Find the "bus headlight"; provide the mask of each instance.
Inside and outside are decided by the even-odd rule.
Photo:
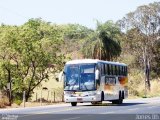
[[[94,92],[90,92],[89,91],[88,96],[94,96],[98,93]]]
[[[92,100],[96,100],[96,97],[93,97]]]
[[[65,96],[70,97],[74,96],[75,93],[71,91],[65,91],[64,94]]]

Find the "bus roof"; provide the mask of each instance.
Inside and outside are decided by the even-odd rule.
[[[76,60],[72,60],[67,62],[66,64],[80,64],[93,63],[105,63],[110,64],[119,65],[128,66],[126,64],[117,62],[106,61],[95,59],[80,59]]]

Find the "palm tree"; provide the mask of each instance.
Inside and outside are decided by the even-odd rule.
[[[104,32],[106,31],[101,31],[99,35],[99,38],[96,43],[94,48],[93,57],[94,59],[107,60],[109,61],[112,60],[120,55],[121,51],[121,48],[119,43],[115,41],[108,37],[106,33]]]
[[[87,58],[91,58],[103,60],[108,60],[108,61],[112,60],[120,55],[121,51],[121,47],[119,42],[118,41],[116,37],[116,35],[120,34],[120,31],[117,26],[116,26],[110,21],[107,22],[103,24],[97,23],[97,29],[90,39],[90,42],[86,43],[85,43],[84,47],[84,51],[83,52],[85,57]]]

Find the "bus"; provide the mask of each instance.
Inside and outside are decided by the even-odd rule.
[[[109,101],[113,103],[114,104],[122,104],[123,100],[124,99],[128,97],[128,88],[127,65],[123,63],[107,61],[100,60],[94,59],[82,59],[80,60],[74,60],[68,61],[65,65],[64,69],[59,76],[59,80],[64,82],[64,101],[67,103],[71,103],[72,106],[76,106],[78,104],[76,103],[90,102],[93,104],[104,101]]]

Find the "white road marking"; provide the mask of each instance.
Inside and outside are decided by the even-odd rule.
[[[146,107],[149,108],[153,108],[158,106],[149,106],[151,107]]]
[[[115,110],[117,111],[112,111],[101,113],[104,114],[114,114],[118,112],[121,112],[123,110]],[[140,109],[138,108],[133,108],[131,109],[127,109],[129,110],[131,110],[129,111]]]
[[[101,113],[104,114],[112,114],[116,112],[111,111],[109,112]]]
[[[62,119],[60,120],[70,120],[79,119],[81,117],[76,117],[72,118]]]
[[[133,108],[131,109],[127,109],[130,110],[138,110],[140,108]]]

